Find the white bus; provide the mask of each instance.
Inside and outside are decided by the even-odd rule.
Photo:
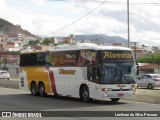
[[[68,45],[59,45],[48,51],[38,51],[23,53],[20,56],[20,70],[19,79],[20,77],[19,87],[22,89],[31,91],[31,95],[35,95],[46,96],[46,94],[59,95],[63,96],[67,96],[79,98],[84,102],[88,102],[92,99],[104,100],[109,99],[113,101],[117,101],[121,98],[127,97],[131,97],[135,96],[136,90],[135,76],[136,70],[136,66],[132,50],[128,48],[123,47],[111,46],[101,46],[91,43],[75,43]]]

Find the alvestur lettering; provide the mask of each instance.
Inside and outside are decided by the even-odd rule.
[[[104,58],[108,58],[109,59],[113,58],[117,59],[118,57],[118,59],[123,58],[127,59],[128,58],[132,58],[132,54],[130,53],[112,53],[111,51],[109,52],[104,52]]]

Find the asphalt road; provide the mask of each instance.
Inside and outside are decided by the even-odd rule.
[[[18,79],[9,79],[11,80],[4,79],[0,79],[0,87],[13,88],[18,89],[19,88]]]
[[[91,103],[84,103],[79,100],[79,99],[64,97],[60,97],[50,96],[43,98],[44,97],[35,96],[31,96],[29,92],[26,92],[22,90],[17,89],[5,88],[0,87],[0,111],[160,111],[160,105],[158,104],[153,104],[137,102],[126,101],[122,100],[116,103],[112,103],[111,101],[94,101]],[[95,120],[98,118],[88,117],[82,118],[72,117],[70,120],[75,120],[79,119],[88,120]],[[123,117],[119,118],[112,117],[110,120],[115,119],[119,120],[123,119],[122,120],[128,119]],[[146,118],[145,119],[146,120],[146,119],[150,120],[153,119],[150,117]],[[104,119],[106,120],[106,118],[101,118],[103,117],[97,119],[99,120]],[[138,118],[135,119],[143,119],[145,118],[138,117]],[[56,120],[59,119],[64,119],[62,118],[56,118]],[[69,120],[69,119],[70,118],[65,118],[65,120]],[[134,119],[136,118],[129,118],[129,120],[131,119],[136,120]],[[158,118],[152,118],[154,119],[153,120],[157,119],[158,120]],[[45,118],[48,119],[52,119],[50,118]],[[17,118],[14,119],[17,120]]]
[[[131,101],[121,100],[117,103],[113,103],[110,101],[94,101],[91,103],[84,103],[79,100],[79,99],[64,97],[47,96],[46,98],[41,97],[37,96],[31,96],[29,92],[24,91],[18,89],[18,81],[16,80],[0,80],[0,111],[160,111],[160,104],[154,104],[139,102]],[[120,117],[106,117],[108,118],[100,117],[98,118],[96,117],[53,117],[57,120],[107,120],[105,119],[114,120],[135,120],[134,116],[130,118]],[[149,96],[142,96],[141,91],[143,92],[145,90],[141,89],[139,91],[140,95],[137,95],[141,97],[139,99],[143,101],[142,97],[143,98],[145,99],[151,97],[150,94],[152,94],[152,91],[148,91]],[[144,117],[138,117],[135,119],[150,120],[157,120],[160,118]],[[40,120],[44,118],[29,118],[36,120],[34,119]],[[10,118],[13,120],[21,119],[23,118]],[[48,116],[45,120],[49,119],[50,120],[54,119],[53,118],[48,118]],[[156,98],[156,101],[160,101],[159,98]],[[7,119],[5,118],[0,118],[0,120]],[[22,119],[27,119],[28,120],[28,118],[24,118]],[[159,95],[159,90],[157,92]]]

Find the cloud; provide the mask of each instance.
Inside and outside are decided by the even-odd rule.
[[[28,0],[26,1],[33,2],[35,5],[40,6],[44,5],[47,0]]]
[[[0,0],[0,17],[9,21],[15,24],[21,24],[22,28],[27,30],[34,34],[41,35],[45,35],[49,34],[55,36],[66,36],[70,34],[105,34],[111,36],[119,36],[127,39],[127,15],[126,6],[123,4],[111,4],[107,3],[107,2],[90,14],[77,22],[53,34],[53,32],[71,23],[79,18],[99,5],[102,2],[93,2],[89,0],[86,2],[75,2],[72,0],[58,2],[51,2],[51,0],[25,0],[30,2],[35,5],[35,10],[37,6],[41,6],[53,3],[55,8],[51,9],[55,11],[56,9],[57,13],[61,11],[66,16],[61,16],[58,14],[47,14],[49,13],[43,14],[37,13],[28,7],[28,9],[19,7],[14,7],[14,9],[7,4],[5,0]],[[130,5],[130,31],[131,41],[139,41],[143,43],[156,44],[160,44],[160,34],[159,36],[160,28],[160,8],[157,6],[150,6]]]

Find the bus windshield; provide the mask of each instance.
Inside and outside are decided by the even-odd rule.
[[[125,63],[123,62],[113,62],[115,63],[109,62],[111,63],[106,63],[104,62],[102,66],[103,66],[104,74],[103,83],[106,84],[135,84],[134,75],[134,63],[130,62]]]

